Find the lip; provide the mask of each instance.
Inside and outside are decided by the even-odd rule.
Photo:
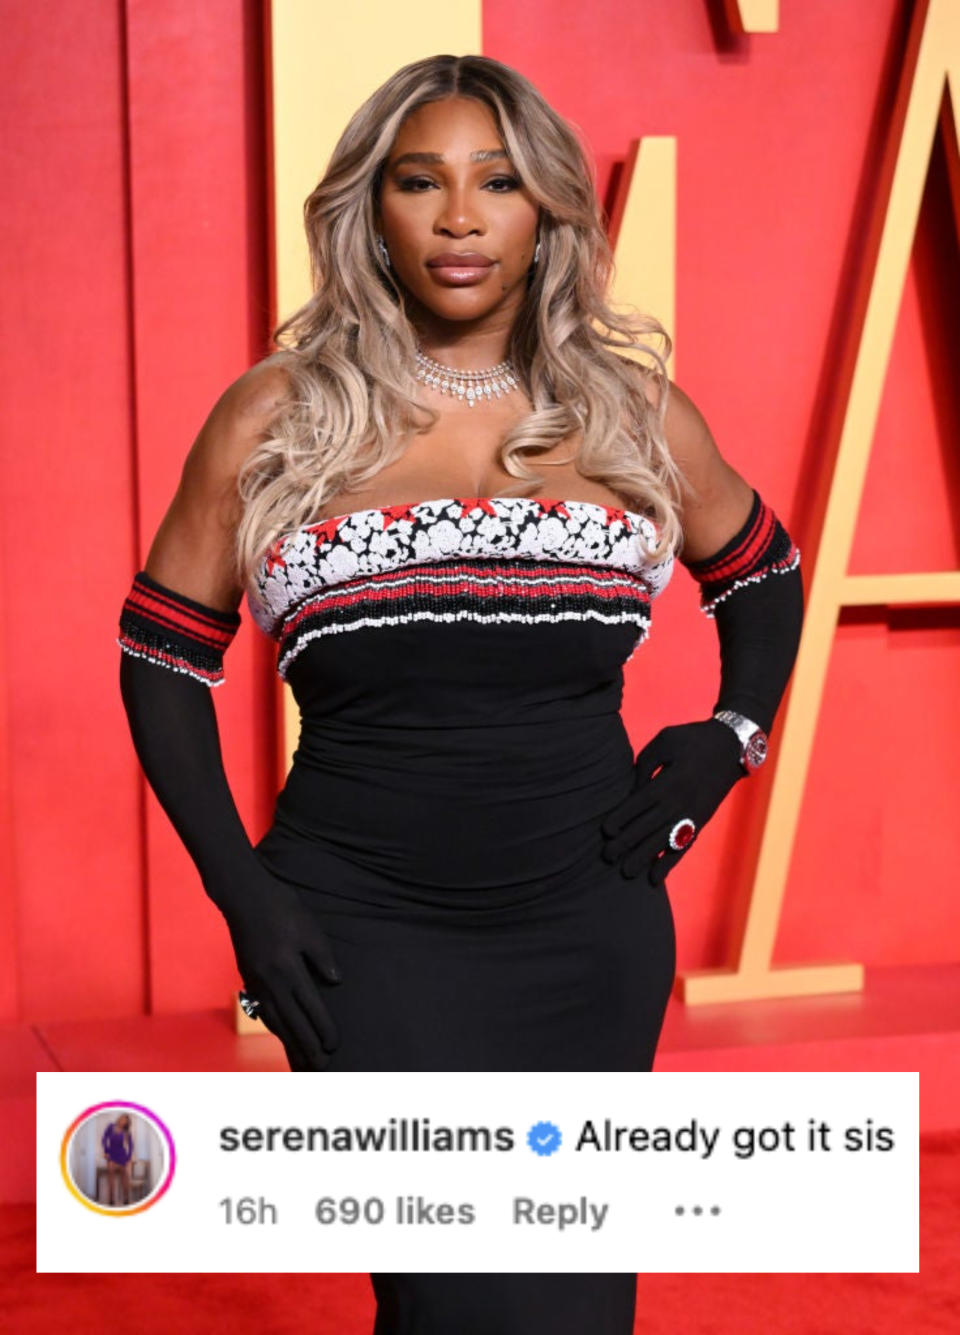
[[[474,252],[446,252],[427,261],[427,266],[437,284],[450,287],[475,285],[481,283],[492,273],[496,263],[487,256]]]
[[[492,267],[494,261],[487,256],[477,252],[444,252],[427,261],[427,266],[431,268],[449,268],[459,270],[475,269]]]

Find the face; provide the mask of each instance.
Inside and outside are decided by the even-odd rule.
[[[538,206],[518,177],[502,143],[491,111],[477,100],[457,97],[422,105],[407,117],[397,136],[385,166],[378,210],[379,229],[389,253],[393,273],[410,297],[409,314],[433,323],[483,321],[484,317],[515,313],[523,302],[537,237]]]

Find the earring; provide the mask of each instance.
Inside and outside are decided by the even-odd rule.
[[[382,236],[377,234],[377,243],[384,266],[388,269],[392,267],[388,251]]]
[[[535,267],[539,261],[541,249],[541,243],[538,237],[534,253],[532,264],[532,267]]]

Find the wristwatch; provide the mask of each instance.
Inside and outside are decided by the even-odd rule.
[[[741,744],[741,764],[748,775],[753,773],[763,763],[767,756],[768,740],[766,733],[755,722],[732,710],[720,709],[713,712],[713,718],[726,724],[737,734]]]

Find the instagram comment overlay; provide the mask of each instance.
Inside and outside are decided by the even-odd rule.
[[[918,1271],[918,1073],[279,1073],[50,1072],[37,1075],[37,1271],[42,1272],[332,1272],[390,1271],[903,1272]]]

